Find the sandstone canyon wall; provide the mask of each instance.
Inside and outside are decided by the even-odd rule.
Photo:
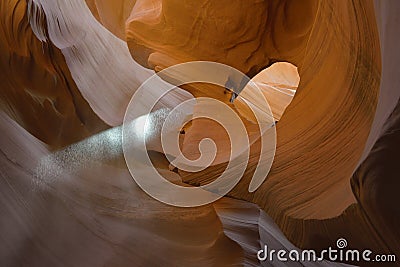
[[[100,0],[10,0],[0,2],[0,70],[1,184],[1,245],[0,263],[5,266],[101,266],[180,266],[261,266],[256,255],[260,245],[268,243],[274,248],[321,250],[333,245],[339,237],[346,237],[351,247],[400,256],[400,211],[398,207],[399,173],[399,117],[400,77],[397,65],[400,58],[398,33],[400,5],[397,1],[348,1],[326,0],[285,1],[125,0],[112,1]],[[254,79],[270,102],[277,135],[276,153],[269,176],[256,192],[249,192],[249,184],[260,156],[261,146],[257,124],[245,110],[241,98],[253,92],[244,90],[236,99],[234,93],[226,88],[198,83],[181,86],[164,98],[160,105],[173,107],[186,100],[206,96],[225,102],[240,116],[252,141],[250,159],[243,178],[228,196],[217,202],[203,207],[186,209],[167,206],[147,196],[133,181],[123,159],[121,126],[130,99],[146,79],[170,66],[197,60],[228,64]],[[150,145],[149,152],[158,171],[171,181],[187,186],[199,186],[214,180],[226,169],[230,143],[222,128],[208,120],[195,120],[183,127],[180,141],[182,152],[197,158],[199,141],[208,136],[216,140],[219,150],[216,160],[205,170],[195,173],[178,170],[168,163],[158,142]],[[316,266],[340,266],[345,264],[323,261]],[[160,88],[149,88],[149,96]],[[162,76],[165,84],[174,81]]]

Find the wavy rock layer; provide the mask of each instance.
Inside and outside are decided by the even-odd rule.
[[[333,245],[338,237],[346,237],[352,247],[363,249],[367,247],[377,252],[398,254],[400,235],[398,230],[400,211],[393,203],[398,203],[398,154],[395,149],[399,144],[399,107],[391,113],[398,100],[397,52],[393,54],[393,43],[398,43],[394,29],[399,8],[397,2],[382,2],[374,6],[372,1],[274,1],[189,1],[167,0],[109,1],[92,0],[82,1],[43,0],[27,1],[12,0],[0,2],[0,57],[1,107],[25,129],[52,147],[66,146],[106,128],[106,124],[119,125],[130,96],[152,72],[143,69],[130,58],[130,54],[141,65],[158,71],[173,64],[194,60],[209,60],[228,64],[253,77],[276,61],[287,61],[297,65],[301,80],[295,97],[286,110],[276,108],[278,143],[276,158],[268,179],[255,194],[248,193],[248,184],[258,160],[259,142],[254,143],[246,177],[229,195],[255,203],[271,216],[291,242],[303,248],[323,249]],[[220,201],[219,215],[224,226],[219,221],[212,206],[184,211],[166,206],[150,199],[133,184],[121,158],[119,129],[111,129],[56,153],[50,153],[50,148],[28,134],[5,115],[1,113],[1,176],[3,205],[0,210],[5,243],[1,251],[2,265],[51,265],[83,263],[87,265],[125,265],[134,261],[140,266],[176,264],[190,266],[193,262],[220,266],[240,264],[257,265],[254,255],[257,245],[253,238],[259,237],[263,244],[273,242],[278,247],[291,247],[255,206],[232,201],[229,205]],[[217,164],[198,174],[181,173],[184,182],[198,185],[216,178],[226,167],[222,156]],[[195,96],[205,95],[229,102],[231,95],[196,84],[184,88]],[[192,150],[190,137],[196,136],[196,127],[191,125],[183,141],[183,150]],[[153,238],[161,255],[145,256],[139,251],[154,251]],[[178,102],[190,96],[181,92],[173,100]],[[377,17],[381,40],[380,49],[375,13]],[[169,173],[171,180],[180,180],[176,174]],[[381,56],[383,52],[383,72],[381,80]],[[168,167],[164,163],[160,171],[167,172]],[[381,93],[375,115],[381,81]],[[391,112],[384,129],[380,129]],[[37,191],[31,192],[32,181]],[[205,122],[198,129],[210,126]]]
[[[3,134],[0,144],[0,181],[2,189],[0,215],[1,230],[0,265],[5,266],[124,266],[130,265],[139,266],[225,266],[239,265],[243,256],[240,246],[225,236],[222,231],[222,226],[212,206],[193,209],[183,209],[167,206],[149,197],[133,182],[128,170],[123,162],[119,129],[113,129],[56,153],[49,152],[46,146],[28,133],[3,113],[0,113],[0,129]]]
[[[92,13],[96,18],[100,22],[110,31],[116,36],[125,41],[125,22],[129,16],[133,7],[135,6],[135,0],[116,0],[112,1],[106,0],[85,0]]]
[[[77,142],[83,138],[107,127],[94,113],[88,104],[83,98],[72,77],[61,52],[52,43],[42,43],[35,36],[28,22],[27,5],[26,1],[12,0],[14,1],[1,1],[0,6],[0,60],[1,108],[6,111],[20,124],[41,140],[53,146],[58,147]]]
[[[265,67],[278,60],[284,60],[298,65],[303,57],[315,16],[317,1],[304,1],[300,4],[295,1],[203,1],[151,0],[139,0],[127,21],[126,38],[133,57],[139,63],[154,69],[161,68],[175,63],[196,60],[206,60],[220,62],[234,67],[250,76],[254,76]]]
[[[24,130],[5,114],[0,113],[0,129],[3,134],[0,144],[0,183],[2,187],[0,218],[2,229],[0,249],[0,262],[2,266],[132,266],[261,266],[255,255],[261,244],[269,244],[271,249],[291,249],[300,250],[292,245],[269,217],[255,205],[247,202],[229,199],[224,199],[213,205],[192,209],[184,209],[167,206],[147,196],[133,181],[122,159],[121,137],[120,128],[115,128],[108,130],[58,152],[49,152],[47,146]],[[327,262],[321,262],[319,266],[343,266]],[[166,167],[161,159],[155,164],[161,169]],[[281,266],[279,261],[274,261],[265,266]],[[312,262],[303,266],[315,266]],[[296,262],[288,266],[299,266]]]
[[[127,24],[127,40],[132,54],[142,65],[158,70],[173,64],[190,60],[212,60],[232,65],[252,76],[273,61],[288,61],[297,65],[301,79],[295,98],[283,115],[277,126],[278,136],[277,152],[272,170],[267,180],[255,194],[247,193],[249,179],[242,181],[229,195],[257,203],[273,217],[291,241],[303,247],[328,247],[342,234],[346,235],[354,247],[372,247],[377,251],[388,253],[398,251],[398,244],[389,235],[397,219],[390,219],[377,211],[377,207],[390,206],[392,195],[378,197],[371,193],[379,185],[377,175],[363,173],[362,178],[357,173],[354,180],[369,180],[367,188],[350,185],[350,179],[360,160],[370,150],[371,142],[379,136],[379,127],[387,117],[398,98],[394,85],[389,85],[388,78],[384,79],[378,112],[375,118],[381,78],[381,59],[379,39],[373,1],[348,2],[328,1],[310,1],[300,7],[289,1],[282,1],[276,4],[249,1],[244,4],[234,3],[229,5],[230,11],[222,12],[219,4],[202,1],[180,3],[166,0],[162,1],[141,1],[154,4],[158,8],[144,10],[136,17],[134,11]],[[195,184],[202,184],[214,179],[225,169],[226,164],[220,164],[197,174],[181,173],[184,181]],[[384,25],[385,20],[392,21],[389,9],[378,6],[378,25]],[[251,178],[258,156],[254,156],[245,176]],[[232,30],[240,20],[247,34]],[[264,20],[259,17],[260,8],[269,15]],[[382,33],[391,31],[381,26],[381,38],[389,38]],[[380,164],[375,164],[370,161],[367,168],[379,168]],[[390,76],[393,68],[386,67],[385,77]],[[399,217],[398,209],[385,212]],[[252,152],[257,153],[259,143],[252,146]],[[234,37],[241,45],[232,45]],[[225,15],[226,23],[217,19]],[[391,230],[378,230],[384,225]],[[236,56],[234,61],[229,58],[232,53]],[[283,6],[286,13],[278,12]],[[208,35],[213,42],[206,42]],[[256,47],[252,46],[253,42],[260,44]],[[188,28],[194,29],[189,35]],[[303,21],[296,25],[293,21]],[[373,133],[369,134],[373,123]],[[296,9],[296,14],[289,12]],[[191,136],[189,128],[187,136]],[[363,192],[369,192],[365,197]],[[388,95],[394,98],[389,100]]]
[[[210,59],[235,66],[250,75],[254,75],[253,70],[259,70],[270,63],[272,59],[290,61],[298,65],[301,79],[297,94],[278,125],[278,147],[273,169],[263,187],[253,195],[247,194],[246,180],[230,195],[256,202],[276,217],[287,216],[298,218],[327,218],[339,215],[354,201],[349,181],[362,153],[373,119],[378,97],[380,73],[379,39],[374,17],[374,8],[371,0],[358,3],[320,2],[310,2],[300,8],[294,2],[282,2],[276,5],[249,1],[240,6],[239,1],[227,6],[238,11],[239,7],[248,11],[239,13],[252,14],[251,18],[236,16],[234,11],[223,13],[228,19],[216,29],[207,26],[216,23],[218,16],[212,16],[218,8],[206,1],[200,9],[201,1],[180,3],[172,1],[161,1],[156,12],[142,12],[139,18],[128,20],[127,38],[134,58],[146,58],[145,66],[163,67],[180,60],[198,59],[203,60]],[[252,57],[244,59],[237,55],[233,63],[225,53],[230,52],[229,45],[238,38],[250,46],[234,46],[231,51],[243,55],[275,55],[268,57]],[[242,36],[240,31],[228,30],[239,22],[248,28],[248,34]],[[268,13],[268,20],[254,19],[261,10]],[[208,176],[220,173],[224,166],[205,171]],[[254,49],[249,45],[253,42],[265,44]],[[196,181],[196,175],[190,175],[185,181]],[[186,35],[187,27],[193,30],[194,36]],[[273,43],[282,54],[274,54]],[[205,43],[206,35],[216,42]],[[295,21],[304,21],[294,29]],[[286,28],[279,32],[283,20]],[[248,173],[252,172],[254,166],[249,166]],[[165,54],[174,60],[167,61]],[[296,9],[297,13],[293,15],[290,11]],[[223,57],[213,56],[214,52]],[[147,49],[140,49],[143,44]],[[178,11],[184,15],[177,16]],[[199,177],[206,174],[200,172]],[[219,29],[224,29],[224,35]]]

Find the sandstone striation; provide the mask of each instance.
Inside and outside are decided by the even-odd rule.
[[[352,248],[371,249],[376,253],[400,255],[400,233],[397,228],[400,222],[398,149],[400,141],[400,77],[397,66],[400,59],[398,31],[400,4],[395,0],[382,1],[292,0],[270,1],[244,0],[115,0],[12,0],[0,2],[0,129],[3,135],[0,141],[1,225],[0,263],[5,266],[26,265],[34,266],[53,265],[125,266],[134,263],[138,266],[260,266],[255,254],[262,242],[274,248],[321,250],[334,245],[339,237],[346,238]],[[175,82],[173,77],[159,73],[170,66],[197,60],[218,62],[231,66],[249,76],[269,102],[272,116],[265,119],[277,135],[276,154],[268,177],[255,192],[249,192],[250,179],[255,171],[262,152],[259,123],[244,102],[250,99],[255,106],[259,100],[250,85],[237,96],[227,80],[225,87],[197,82],[177,87],[157,104],[151,114],[154,118],[163,107],[172,108],[189,99],[204,97],[216,99],[232,108],[244,124],[251,145],[249,161],[243,178],[227,197],[213,204],[202,207],[186,209],[167,206],[149,197],[134,183],[123,158],[121,127],[131,97],[150,76],[158,72],[159,84],[148,88],[141,97],[143,103]],[[155,169],[171,182],[185,186],[200,186],[215,181],[225,170],[230,156],[231,144],[226,130],[215,122],[204,118],[193,120],[177,129],[182,153],[193,160],[200,156],[199,145],[204,138],[213,138],[218,150],[216,157],[209,167],[200,172],[188,172],[178,169],[168,161],[160,142],[161,132],[155,132],[149,139],[147,149]],[[220,113],[198,100],[192,115],[198,115],[205,111]],[[341,266],[341,263],[322,262],[320,266]]]

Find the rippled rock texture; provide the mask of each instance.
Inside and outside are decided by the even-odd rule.
[[[399,22],[400,4],[396,1],[283,0],[279,1],[133,0],[11,0],[0,2],[0,106],[1,152],[0,265],[8,266],[260,266],[256,252],[265,243],[276,249],[323,249],[333,245],[340,236],[346,238],[352,248],[370,249],[377,253],[395,254],[400,260],[400,215],[398,191],[400,187],[399,151],[400,77],[397,66],[399,59]],[[123,158],[120,128],[130,99],[139,86],[152,75],[170,66],[195,60],[219,62],[234,67],[253,79],[270,103],[277,134],[276,154],[268,177],[257,191],[248,192],[250,179],[257,165],[261,144],[255,137],[250,150],[250,160],[242,180],[226,197],[213,204],[198,208],[175,208],[158,202],[147,195],[134,183]],[[211,136],[219,149],[216,160],[205,170],[193,174],[174,168],[166,159],[159,145],[151,146],[151,158],[159,172],[171,181],[188,186],[199,186],[214,180],[225,170],[230,146],[228,138],[223,129],[209,120],[199,119],[182,126],[180,141],[183,154],[195,158],[199,155],[198,142]],[[228,88],[196,83],[176,88],[160,105],[175,106],[188,99],[202,97],[218,99],[233,109],[243,121],[250,138],[256,135],[258,125],[244,107],[242,97],[253,93],[245,89],[238,97]],[[322,262],[317,266],[334,266],[342,263]],[[149,88],[149,96],[159,88]]]

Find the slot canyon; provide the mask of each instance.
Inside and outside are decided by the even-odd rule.
[[[0,0],[0,128],[2,133],[0,147],[1,200],[0,217],[0,266],[400,266],[400,74],[398,64],[400,60],[400,2],[395,0],[33,0]],[[275,255],[274,260],[260,260],[259,255],[264,246],[273,251],[314,251],[318,254],[331,247],[337,249],[367,250],[393,260],[388,262],[360,259],[326,258],[316,261],[285,261]],[[345,246],[339,248],[339,240],[346,241]]]

